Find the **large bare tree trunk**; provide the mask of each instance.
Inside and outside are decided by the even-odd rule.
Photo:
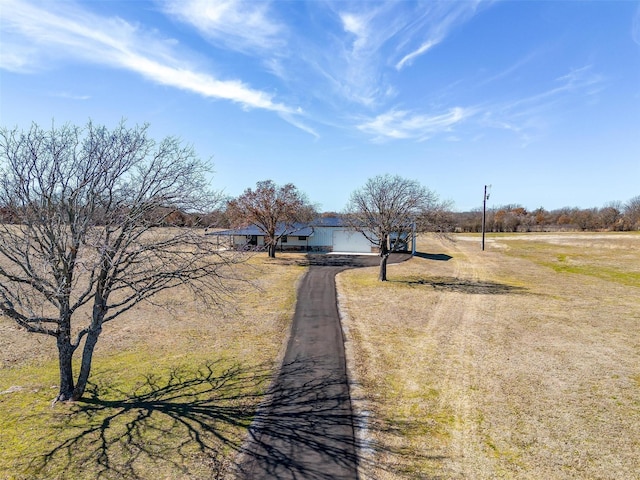
[[[56,397],[55,401],[65,401],[69,400],[73,397],[74,389],[74,380],[73,375],[72,360],[74,349],[70,341],[70,336],[61,333],[57,338],[57,342],[59,362],[60,383],[58,396]]]
[[[388,253],[386,254],[381,256],[380,267],[378,279],[380,281],[387,281],[387,263],[389,255]]]
[[[72,400],[78,400],[83,396],[88,380],[91,368],[93,352],[102,328],[100,325],[97,329],[91,329],[87,335],[84,346],[80,370],[77,383],[73,391]]]
[[[268,256],[271,258],[275,258],[276,256],[276,243],[272,241],[269,245],[268,248]]]
[[[379,274],[378,279],[380,281],[387,281],[387,264],[388,258],[390,254],[388,244],[388,238],[385,236],[383,236],[380,241],[379,247],[380,249],[380,255],[381,257]]]

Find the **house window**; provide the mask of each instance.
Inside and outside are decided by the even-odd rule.
[[[287,235],[283,235],[281,238],[281,243],[287,243],[288,240]]]
[[[298,236],[298,240],[303,241],[307,240],[307,236]]]

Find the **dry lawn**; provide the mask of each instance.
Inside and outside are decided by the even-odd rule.
[[[50,406],[58,384],[55,339],[23,332],[7,318],[0,318],[0,479],[131,478],[142,479],[223,478],[246,435],[255,407],[259,403],[283,352],[295,303],[296,283],[306,269],[259,254],[239,267],[249,283],[237,283],[234,301],[221,310],[207,310],[198,305],[186,290],[172,290],[155,299],[158,305],[142,304],[105,327],[95,352],[89,390],[81,403]]]
[[[355,390],[359,412],[368,414],[368,428],[363,435],[372,448],[362,463],[363,478],[388,479],[436,478],[441,479],[639,479],[640,472],[640,234],[522,234],[489,237],[486,251],[481,253],[479,236],[457,236],[455,242],[431,237],[420,238],[419,250],[428,254],[389,268],[389,283],[376,282],[376,269],[352,270],[339,274],[338,283],[353,371],[359,384]]]

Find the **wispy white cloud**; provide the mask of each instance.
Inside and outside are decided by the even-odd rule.
[[[354,42],[356,45],[366,43],[367,29],[367,22],[361,17],[357,15],[350,13],[343,13],[339,15],[344,29],[347,32],[351,33],[357,37],[357,40]]]
[[[594,70],[593,66],[588,65],[572,70],[554,79],[548,88],[533,94],[504,101],[495,100],[476,105],[464,107],[454,107],[434,115],[425,114],[401,109],[393,109],[356,123],[358,130],[371,135],[374,141],[405,139],[422,141],[444,133],[443,140],[455,141],[473,134],[480,128],[488,128],[508,131],[512,133],[526,146],[545,133],[552,123],[563,115],[563,111],[575,99],[596,98],[605,83],[605,78]],[[461,130],[463,122],[466,130]]]
[[[410,65],[415,59],[423,55],[440,43],[448,36],[450,32],[473,17],[476,13],[481,0],[471,0],[462,2],[444,1],[438,1],[420,4],[419,10],[406,30],[410,35],[401,44],[402,48],[400,51],[407,51],[394,66],[398,71]],[[415,44],[416,40],[420,43]]]
[[[283,35],[286,29],[284,24],[274,19],[270,12],[270,3],[242,0],[219,0],[213,2],[209,0],[166,0],[161,2],[162,8],[166,14],[195,27],[203,37],[237,51],[260,50],[268,50],[280,47],[284,44]]]
[[[556,78],[550,87],[537,93],[503,102],[495,102],[477,108],[483,112],[480,122],[482,126],[510,131],[516,134],[522,141],[524,145],[528,145],[543,132],[558,118],[563,116],[563,112],[574,98],[592,99],[597,97],[604,87],[606,80],[603,76],[595,71],[592,65],[587,65],[580,68],[573,69],[567,73]],[[581,104],[586,103],[582,99]]]
[[[254,65],[260,65],[269,73],[276,76],[293,89],[306,88],[309,95],[331,102],[336,98],[372,109],[378,108],[399,93],[393,78],[397,71],[410,65],[412,61],[446,38],[450,31],[473,16],[480,0],[470,0],[462,2],[439,1],[419,2],[378,1],[325,2],[308,3],[309,15],[319,19],[317,23],[305,24],[305,28],[317,26],[318,30],[310,31],[302,29],[283,14],[282,4],[277,2],[258,2],[251,0],[157,0],[163,12],[167,15],[194,28],[199,35],[218,47],[239,51],[256,59]]]
[[[388,97],[393,91],[385,81],[382,75],[386,65],[384,56],[385,46],[405,25],[406,19],[403,15],[403,9],[392,3],[340,3],[337,13],[343,33],[334,38],[339,42],[328,57],[325,66],[327,75],[333,79],[339,94],[351,101],[372,107]]]
[[[106,18],[93,14],[74,4],[31,3],[13,0],[4,0],[2,25],[3,41],[3,51],[11,51],[11,55],[2,57],[0,67],[14,71],[36,70],[49,62],[76,60],[101,64],[134,72],[153,82],[196,93],[206,97],[226,100],[238,103],[244,108],[257,108],[280,112],[295,113],[295,109],[274,101],[270,93],[254,89],[239,80],[221,80],[206,72],[201,71],[179,58],[186,56],[184,52],[176,52],[174,40],[159,37],[156,33],[144,30],[117,17]]]
[[[283,120],[318,139],[318,124],[331,124],[332,128],[357,129],[379,141],[392,139],[423,140],[438,135],[452,141],[475,134],[460,128],[489,127],[507,130],[522,138],[529,138],[557,114],[570,96],[596,98],[605,81],[591,66],[574,69],[550,82],[545,88],[513,98],[515,89],[532,87],[526,82],[510,83],[515,88],[486,89],[481,97],[487,101],[479,106],[455,81],[435,92],[413,91],[404,83],[407,69],[482,10],[491,0],[403,2],[393,1],[308,2],[304,4],[305,23],[295,24],[285,3],[247,0],[156,0],[156,5],[184,31],[184,23],[215,46],[196,54],[173,38],[151,27],[116,17],[100,16],[90,11],[91,2],[53,2],[45,0],[2,0],[0,68],[17,72],[30,72],[57,67],[64,62],[94,63],[132,72],[150,81],[210,98],[231,101],[246,109],[262,109],[276,112]],[[475,89],[522,73],[544,50],[533,46],[530,54],[473,84]],[[233,61],[226,79],[203,64],[217,61],[218,48],[234,52],[223,57]],[[632,36],[640,45],[640,7],[634,18]],[[250,85],[240,76],[249,70],[256,82],[269,81]],[[426,104],[441,106],[436,114],[424,114]],[[309,114],[290,105],[304,105]],[[83,95],[68,94],[70,98],[84,99]],[[411,108],[389,107],[394,104]]]
[[[280,112],[279,114],[281,118],[292,125],[301,130],[311,135],[316,139],[320,139],[320,135],[316,132],[317,131],[308,125],[308,124],[301,120],[300,115],[295,115],[289,112]],[[297,114],[302,114],[302,111],[298,111]]]
[[[556,78],[556,81],[560,83],[560,89],[563,90],[573,91],[602,83],[603,79],[602,75],[595,73],[593,65],[586,65],[582,67],[572,69],[567,73]]]
[[[66,92],[58,92],[60,93],[55,93],[51,96],[55,97],[67,99],[71,100],[82,101],[90,100],[92,96],[86,95],[77,94]]]
[[[538,57],[542,54],[542,50],[538,50],[530,53],[517,61],[513,64],[509,66],[505,69],[489,77],[483,79],[483,80],[476,84],[476,86],[480,86],[506,78],[522,70],[523,68],[537,57]]]
[[[395,66],[397,70],[401,70],[405,65],[409,65],[416,58],[424,54],[442,41],[442,38],[434,38],[428,40],[417,48],[417,49],[404,56]]]
[[[414,113],[404,110],[391,110],[359,124],[358,129],[373,136],[376,141],[395,139],[412,139],[423,140],[433,135],[452,131],[453,127],[476,113],[471,109],[455,107],[446,112],[436,115],[427,115]]]
[[[19,42],[12,43],[6,38],[8,37],[3,28],[0,32],[3,32],[2,47],[0,50],[0,69],[20,73],[33,73],[38,70],[37,65],[38,50]],[[4,17],[0,24],[1,25],[6,23]]]
[[[587,65],[573,70],[556,78],[553,86],[541,92],[525,97],[517,99],[505,105],[504,110],[511,111],[520,111],[523,109],[533,109],[538,110],[561,101],[570,95],[591,96],[595,95],[600,91],[605,80],[603,76],[595,72],[592,65]]]
[[[336,93],[348,100],[372,108],[376,108],[392,99],[398,90],[393,83],[398,71],[407,67],[418,57],[425,54],[445,39],[453,29],[467,21],[476,13],[480,0],[457,2],[436,0],[427,2],[338,2],[326,4],[334,10],[343,34],[336,32],[331,38],[330,55],[318,64],[326,77],[331,79]]]

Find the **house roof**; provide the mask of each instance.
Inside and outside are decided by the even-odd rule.
[[[308,236],[313,236],[314,228],[320,228],[349,227],[341,217],[318,217],[309,223],[295,223],[292,229],[287,229],[289,235]],[[209,234],[216,235],[226,235],[230,236],[235,235],[241,236],[252,235],[263,236],[264,232],[254,225],[250,225],[242,228],[212,232]],[[281,236],[285,231],[285,224],[280,224],[276,230],[276,236]]]
[[[348,227],[349,225],[340,217],[318,217],[309,224],[316,227]]]
[[[294,224],[293,228],[287,229],[284,224],[280,225],[276,228],[276,236],[280,236],[284,234],[302,236],[312,236],[314,232],[313,227],[306,224],[299,223]],[[214,235],[226,235],[231,236],[235,235],[242,236],[254,236],[252,235],[261,236],[265,233],[255,225],[251,225],[246,227],[237,229],[232,229],[208,233]]]

